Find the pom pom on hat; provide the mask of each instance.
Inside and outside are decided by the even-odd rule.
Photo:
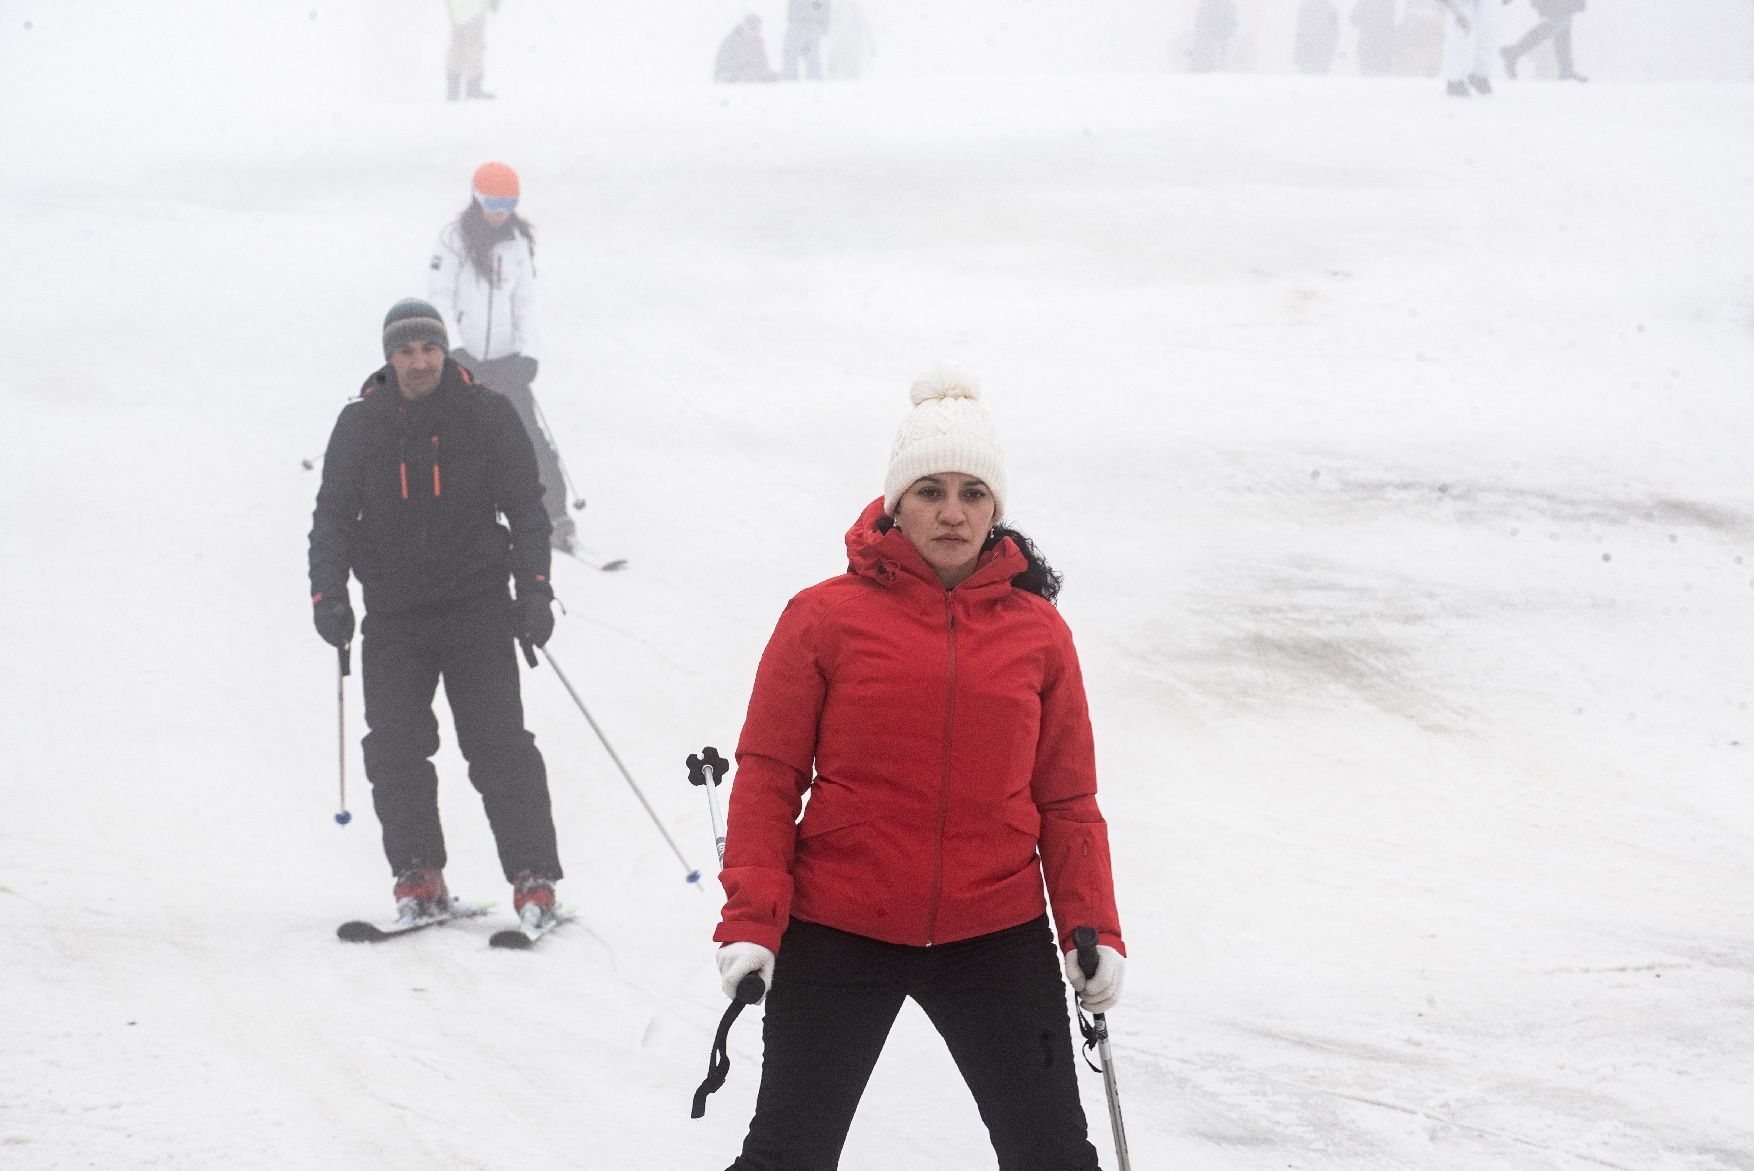
[[[506,199],[516,199],[520,194],[519,178],[510,166],[500,162],[483,163],[475,172],[472,181],[473,192],[479,196]]]
[[[980,398],[980,390],[977,381],[965,372],[952,366],[941,364],[915,378],[910,393],[911,401],[917,406],[931,399],[965,398],[972,400]]]
[[[980,402],[978,383],[963,371],[942,364],[916,378],[909,395],[914,406],[895,436],[884,487],[884,511],[893,516],[899,499],[916,480],[927,475],[954,472],[976,477],[986,484],[995,500],[995,520],[1003,517],[1007,487],[1004,463],[995,428]]]

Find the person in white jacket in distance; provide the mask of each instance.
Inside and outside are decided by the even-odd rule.
[[[539,372],[533,229],[517,212],[521,183],[514,169],[501,162],[487,162],[474,171],[469,205],[441,230],[430,264],[428,300],[440,310],[453,345],[452,357],[482,383],[510,398],[535,447],[545,506],[553,526],[552,544],[560,551],[572,553],[577,530],[569,512],[569,493],[555,442],[542,425],[532,386]]]

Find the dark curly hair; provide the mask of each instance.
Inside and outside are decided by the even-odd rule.
[[[1001,538],[1010,537],[1026,561],[1026,569],[1012,578],[1012,585],[1041,597],[1051,603],[1056,603],[1063,583],[1063,575],[1052,567],[1030,537],[1007,525],[996,525],[983,543],[981,553],[993,548]],[[878,518],[876,526],[879,531],[886,533],[895,527],[896,523],[892,516],[885,515]]]
[[[1012,578],[1013,586],[1039,596],[1051,603],[1056,602],[1063,583],[1063,575],[1052,567],[1031,538],[1010,526],[996,525],[983,547],[983,551],[992,548],[1002,537],[1010,537],[1022,554],[1027,564],[1025,570]]]
[[[533,226],[514,211],[500,228],[489,225],[479,204],[472,199],[458,219],[465,248],[472,266],[481,278],[491,285],[497,286],[497,276],[493,269],[492,254],[496,244],[509,238],[512,232],[522,235],[529,244],[533,261],[535,248]]]

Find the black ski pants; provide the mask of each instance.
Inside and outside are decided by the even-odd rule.
[[[912,996],[943,1037],[989,1131],[1000,1171],[1096,1171],[1098,1163],[1081,1106],[1059,955],[1045,915],[1024,925],[968,940],[926,948],[894,945],[796,920],[784,935],[765,1008],[763,1069],[756,1109],[742,1152],[729,1171],[834,1171],[856,1108],[903,1001]]]
[[[390,867],[397,875],[413,865],[445,866],[447,858],[438,805],[437,774],[431,760],[441,743],[433,703],[441,677],[471,782],[481,795],[507,881],[526,868],[561,878],[544,761],[524,723],[509,595],[504,588],[458,602],[387,614],[367,613],[362,630],[362,664],[367,734],[363,739],[364,761]]]
[[[1520,57],[1531,51],[1547,38],[1553,38],[1556,62],[1560,79],[1567,79],[1575,73],[1572,50],[1571,14],[1560,17],[1544,19],[1530,30],[1522,39],[1505,51],[1509,57]]]
[[[556,446],[540,423],[533,391],[529,385],[508,383],[504,386],[494,385],[513,405],[531,440],[536,456],[539,477],[544,489],[544,506],[552,521],[568,518],[570,501]]]

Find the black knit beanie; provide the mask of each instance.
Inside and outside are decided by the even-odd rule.
[[[399,347],[411,341],[429,341],[448,351],[448,336],[440,312],[428,302],[415,298],[407,298],[398,302],[390,308],[383,322],[383,346],[386,359]]]

